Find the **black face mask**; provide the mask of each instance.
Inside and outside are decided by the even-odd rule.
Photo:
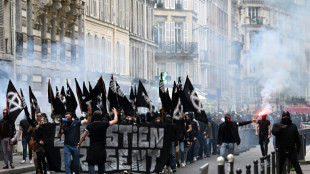
[[[290,118],[282,118],[282,121],[280,121],[284,124],[291,124],[292,122]]]
[[[72,122],[72,118],[68,118],[70,119],[67,119],[67,124],[70,126],[71,125],[73,121]]]
[[[228,123],[226,124],[230,123],[230,117],[225,117],[225,123]]]

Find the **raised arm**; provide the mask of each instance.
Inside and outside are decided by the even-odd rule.
[[[257,119],[253,119],[253,120],[241,122],[237,122],[238,126],[242,126],[252,123],[256,122]]]
[[[118,115],[116,114],[118,114],[116,109],[114,107],[112,110],[114,114],[114,119],[110,121],[109,122],[110,127],[111,126],[117,123],[118,121]]]
[[[87,107],[88,112],[87,110],[88,114],[87,120],[82,120],[81,123],[83,125],[87,125],[85,124],[91,123],[92,117],[92,111],[90,107]]]

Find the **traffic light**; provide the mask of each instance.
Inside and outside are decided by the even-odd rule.
[[[163,72],[162,75],[162,79],[164,84],[167,84],[169,82],[166,80],[169,80],[168,77],[169,79],[168,74],[167,72]],[[160,77],[159,75],[159,79],[160,81]]]

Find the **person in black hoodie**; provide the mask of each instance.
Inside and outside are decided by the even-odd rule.
[[[217,147],[219,148],[220,146],[220,155],[225,158],[226,158],[227,154],[233,154],[234,150],[234,144],[235,142],[238,146],[241,142],[239,134],[238,129],[239,126],[243,126],[249,124],[253,122],[256,122],[256,119],[249,121],[240,122],[230,121],[231,117],[230,114],[225,114],[225,122],[224,122],[219,125],[218,136]],[[225,152],[228,150],[228,153]]]
[[[276,138],[276,149],[279,155],[279,163],[278,174],[282,174],[283,170],[283,166],[285,162],[285,159],[288,158],[295,169],[297,174],[302,174],[302,171],[300,166],[297,160],[297,155],[300,150],[301,145],[300,140],[300,139],[297,127],[292,121],[290,117],[290,113],[288,112],[283,112],[281,122],[279,123],[274,124],[273,128],[272,129],[272,134],[277,137]]]
[[[5,109],[3,111],[3,118],[0,122],[0,129],[1,143],[3,152],[5,167],[4,165],[3,169],[8,169],[8,163],[10,163],[11,168],[14,168],[13,159],[13,154],[12,156],[13,149],[11,148],[13,148],[12,144],[10,140],[14,137],[15,133],[16,133],[15,124],[9,122],[8,115],[8,111],[9,110]]]
[[[165,123],[168,124],[169,124],[170,129],[169,127],[170,144],[170,155],[169,159],[166,164],[168,167],[168,172],[176,172],[176,154],[177,136],[177,129],[175,123],[174,123],[170,114],[167,114]]]

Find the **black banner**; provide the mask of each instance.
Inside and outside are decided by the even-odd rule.
[[[8,86],[6,96],[6,107],[8,111],[8,118],[10,122],[11,123],[13,124],[20,113],[23,109],[22,102],[18,93],[16,90],[16,89],[10,79]]]
[[[107,129],[106,138],[106,147],[107,157],[105,167],[107,173],[111,173],[120,172],[125,170],[140,173],[145,173],[160,172],[163,168],[170,154],[170,133],[168,128],[169,124],[141,124],[137,125],[125,124],[118,124],[111,126]],[[48,160],[52,162],[51,169],[57,171],[65,171],[64,158],[64,153],[63,149],[64,143],[64,136],[62,139],[56,138],[54,140],[53,146],[49,146],[48,151],[52,150],[52,155],[48,155]],[[88,171],[88,165],[86,161],[86,156],[89,145],[89,139],[87,136],[85,140],[82,144],[80,151],[80,167],[82,171]],[[52,129],[45,132],[56,135],[60,127],[53,128],[54,125],[50,125]],[[81,125],[81,134],[86,127],[82,126]]]

